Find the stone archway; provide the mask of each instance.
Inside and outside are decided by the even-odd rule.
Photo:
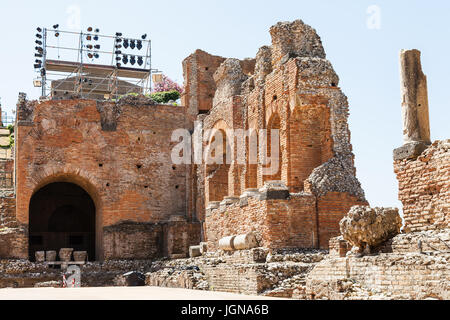
[[[87,251],[89,260],[95,260],[96,256],[96,207],[94,201],[88,193],[81,187],[75,183],[67,182],[52,182],[38,189],[33,195],[30,200],[29,207],[29,257],[33,262],[36,251],[54,250],[59,251],[60,248],[73,248],[77,251]]]

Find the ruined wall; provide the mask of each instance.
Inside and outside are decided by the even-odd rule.
[[[399,184],[399,199],[403,205],[403,211],[405,223],[404,231],[409,232],[438,229],[449,228],[450,224],[450,140],[444,140],[435,142],[416,158],[397,159],[394,163],[394,168]]]
[[[261,163],[262,153],[258,152],[258,164],[249,163],[249,139],[239,145],[236,139],[227,139],[227,143],[236,155],[244,155],[246,164],[237,164],[235,160],[227,166],[215,167],[205,165],[205,206],[209,205],[211,201],[230,201],[227,197],[237,197],[250,188],[262,188],[267,181],[283,181],[291,194],[306,192],[315,204],[296,204],[314,218],[314,223],[310,225],[305,221],[296,225],[292,232],[302,233],[304,229],[310,228],[307,241],[299,241],[296,245],[312,247],[327,247],[329,238],[339,235],[339,222],[352,205],[367,204],[362,188],[356,177],[349,129],[347,124],[348,110],[347,98],[338,87],[339,79],[325,55],[320,39],[315,30],[300,21],[291,22],[278,23],[271,28],[272,46],[261,47],[257,54],[253,74],[246,73],[240,61],[236,59],[225,59],[214,74],[216,89],[210,112],[203,120],[203,129],[252,129],[256,132],[262,129],[278,129],[280,134],[279,165],[278,171],[268,174],[262,173],[268,166]],[[252,222],[252,210],[232,206],[223,211],[229,213],[219,219],[206,218],[208,241],[227,235],[228,225],[238,228],[233,222],[236,216],[242,221]],[[277,229],[275,225],[258,232],[267,233]],[[294,206],[295,201],[291,200],[290,205]],[[285,245],[291,245],[287,239]],[[269,208],[258,208],[263,211]]]
[[[231,235],[237,235],[253,232],[256,236],[259,246],[269,248],[304,247],[310,248],[315,246],[315,239],[317,236],[315,227],[315,199],[312,195],[304,194],[294,195],[288,199],[265,199],[258,196],[254,196],[246,198],[241,197],[241,201],[227,204],[225,199],[221,204],[216,204],[220,207],[216,209],[207,209],[206,223],[207,229],[206,238],[209,250],[217,250],[220,238]]]
[[[25,226],[17,222],[16,217],[16,199],[14,193],[11,191],[2,191],[0,194],[0,257],[7,259],[15,259],[26,258],[28,255],[27,247],[28,243],[28,230]]]
[[[147,236],[142,236],[143,230],[122,230],[119,237],[121,245],[112,249],[118,240],[112,240],[111,230],[119,230],[122,222],[129,222],[141,224],[152,224],[167,221],[173,215],[186,215],[188,186],[187,179],[189,174],[185,165],[173,165],[170,157],[171,149],[176,144],[169,141],[172,131],[179,128],[189,128],[193,125],[185,119],[185,108],[165,105],[155,105],[151,100],[141,101],[136,98],[130,97],[117,104],[97,102],[92,100],[73,100],[45,101],[40,103],[18,102],[18,122],[16,130],[17,202],[17,219],[20,224],[28,225],[29,203],[32,194],[48,183],[57,182],[69,182],[77,184],[88,192],[96,205],[96,232],[97,254],[106,258],[110,255],[116,258],[136,256],[140,258],[152,256],[156,243],[153,228],[147,231]]]

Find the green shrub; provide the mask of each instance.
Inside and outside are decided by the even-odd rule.
[[[160,92],[152,93],[150,96],[155,102],[160,103],[167,103],[172,100],[175,101],[180,98],[180,94],[178,91],[172,90],[173,91]]]

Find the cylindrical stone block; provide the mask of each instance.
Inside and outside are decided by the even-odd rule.
[[[199,246],[190,246],[189,249],[189,255],[191,258],[200,256],[202,255],[201,251],[201,247]]]
[[[200,245],[200,251],[202,255],[206,253],[208,250],[207,246],[207,242],[201,242]]]
[[[61,261],[67,262],[71,261],[72,251],[73,253],[73,248],[61,248],[59,252],[59,257]]]
[[[82,262],[86,261],[87,257],[87,251],[73,251],[74,261],[81,262]]]
[[[258,244],[255,235],[252,233],[247,233],[249,234],[245,234],[236,236],[233,242],[234,248],[237,250],[244,250],[253,248],[257,247]]]
[[[45,251],[37,251],[36,250],[35,255],[36,262],[44,262],[45,260]]]
[[[45,254],[45,258],[47,262],[54,262],[56,261],[56,257],[57,253],[56,251],[50,250],[51,251],[46,251]]]
[[[234,243],[235,236],[227,236],[229,237],[225,237],[219,240],[219,248],[225,251],[233,251],[235,250],[233,241]]]

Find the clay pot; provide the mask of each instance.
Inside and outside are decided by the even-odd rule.
[[[37,251],[36,250],[35,255],[36,262],[44,262],[45,260],[45,251]]]
[[[72,251],[73,253],[73,248],[61,248],[59,252],[59,256],[60,260],[64,262],[68,262],[71,261]]]
[[[46,251],[45,254],[45,258],[47,262],[55,262],[56,260],[56,255],[57,255],[56,251]]]
[[[74,261],[81,262],[82,262],[86,261],[87,255],[87,251],[73,251]]]

